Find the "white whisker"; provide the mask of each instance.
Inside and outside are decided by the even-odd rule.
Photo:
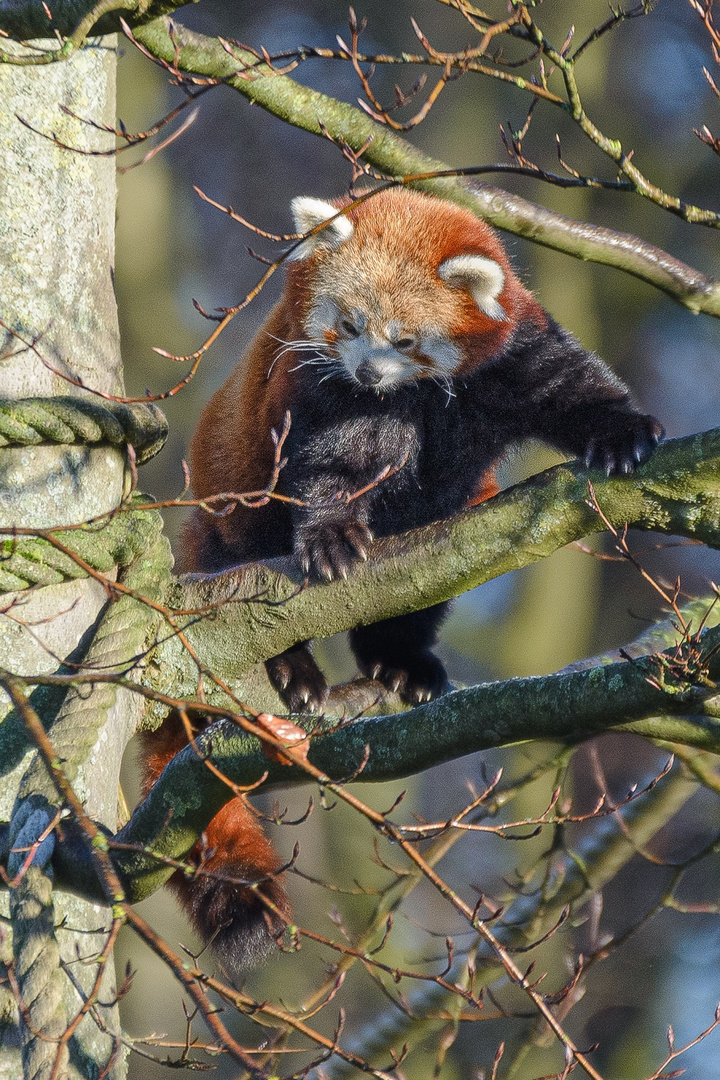
[[[449,405],[451,399],[456,396],[452,388],[452,384],[450,378],[446,375],[440,372],[433,372],[430,376],[433,383],[445,391],[447,396],[446,407]]]
[[[304,366],[320,366],[337,363],[336,358],[324,356],[316,356],[318,357],[302,360],[294,367],[287,371],[295,371]]]
[[[342,364],[341,366],[340,364],[336,370],[332,370],[322,378],[319,381],[320,384],[331,378],[335,376],[341,375],[343,372]]]
[[[299,339],[291,341],[287,341],[272,334],[267,335],[280,343],[281,347],[274,357],[265,378],[269,378],[277,361],[288,353],[295,353],[310,352],[319,354],[318,363],[326,362],[331,359],[325,351],[330,347],[328,341],[317,341],[310,339]],[[316,362],[312,361],[301,361],[300,365],[307,362]],[[290,370],[297,370],[297,367]]]
[[[327,344],[326,340],[300,339],[289,341],[268,333],[268,335],[276,341],[283,345],[294,347],[303,344],[321,346],[326,346]]]
[[[300,345],[302,346],[292,345],[286,346],[277,353],[275,359],[277,359],[289,353],[313,352],[317,353],[321,352],[321,346],[314,345]]]

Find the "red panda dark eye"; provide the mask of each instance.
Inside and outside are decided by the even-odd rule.
[[[358,329],[350,320],[344,319],[340,321],[340,327],[343,332],[352,338],[358,337],[360,332]]]
[[[400,351],[407,351],[413,348],[416,343],[416,338],[409,336],[405,337],[402,337],[392,342],[394,348]]]

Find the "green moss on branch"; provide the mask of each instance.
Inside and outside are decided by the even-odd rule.
[[[242,697],[250,667],[301,640],[324,636],[444,601],[501,574],[539,560],[572,541],[606,527],[588,502],[588,481],[591,477],[597,500],[607,518],[619,529],[625,525],[698,539],[714,547],[720,547],[720,431],[716,430],[663,444],[632,477],[611,477],[586,472],[577,463],[559,466],[510,489],[481,506],[447,520],[374,544],[368,562],[358,564],[349,580],[304,587],[297,567],[288,559],[252,564],[176,586],[173,601],[179,609],[206,609],[211,617],[192,618],[186,634],[206,668],[232,683]],[[154,687],[174,694],[193,695],[197,680],[197,667],[176,638],[169,638],[156,651]]]
[[[337,721],[308,720],[310,762],[331,781],[339,782],[356,774],[365,782],[397,779],[470,753],[536,738],[575,742],[612,728],[720,753],[720,703],[710,690],[673,684],[662,690],[648,682],[648,676],[657,677],[660,669],[655,659],[602,665],[584,671],[480,685],[453,693],[402,714],[360,720],[338,728]],[[230,795],[227,785],[205,766],[203,757],[211,753],[213,764],[235,784],[253,786],[266,774],[266,785],[299,783],[308,779],[302,769],[271,763],[264,755],[257,739],[223,720],[197,738],[200,757],[190,745],[175,757],[118,839],[172,858],[182,858]],[[166,880],[172,870],[140,852],[118,854],[132,898],[142,899]],[[708,655],[720,642],[720,630],[714,628],[704,633],[703,648]],[[720,678],[720,657],[711,661],[710,676]]]

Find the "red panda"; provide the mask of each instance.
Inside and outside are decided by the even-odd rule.
[[[216,571],[247,560],[294,553],[305,573],[322,580],[349,574],[356,559],[366,559],[373,536],[388,536],[446,517],[495,493],[494,465],[511,445],[533,436],[608,472],[630,473],[664,434],[659,422],[632,407],[626,386],[552,319],[517,278],[497,234],[465,208],[405,189],[388,189],[338,215],[350,202],[298,198],[291,203],[297,230],[304,234],[327,221],[325,228],[305,240],[290,256],[285,291],[243,358],[205,408],[191,444],[191,477],[197,497],[262,489],[271,473],[274,449],[270,430],[280,430],[287,410],[292,419],[277,490],[302,502],[298,506],[273,500],[257,510],[238,506],[225,517],[197,511],[185,532],[181,560],[184,571]],[[275,876],[278,860],[244,802],[235,799],[210,824],[204,869],[261,885],[228,885],[208,877],[176,883],[199,931],[236,968],[261,953],[290,910]],[[432,650],[447,603],[352,630],[350,640],[361,671],[401,694],[410,705],[429,700],[445,690],[446,672]],[[267,661],[268,675],[291,712],[321,710],[328,686],[305,641]],[[147,738],[146,788],[187,738],[173,717]],[[371,480],[403,458],[406,464],[374,487]],[[332,497],[370,485],[369,490],[350,503]],[[259,892],[273,902],[265,911]]]

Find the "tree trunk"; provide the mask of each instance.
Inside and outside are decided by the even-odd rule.
[[[119,337],[113,283],[115,196],[115,159],[70,152],[39,132],[80,149],[108,149],[113,141],[69,114],[111,125],[115,123],[115,37],[98,39],[68,61],[42,66],[0,66],[0,399],[89,395],[66,379],[115,395],[123,393]],[[121,500],[125,473],[124,453],[112,446],[40,445],[0,447],[0,525],[41,527],[78,522],[112,509]],[[87,578],[2,597],[0,652],[3,666],[19,673],[52,671],[88,638],[108,598],[100,583]],[[74,784],[90,815],[116,830],[119,763],[133,724],[133,705],[119,695],[86,762],[79,767]],[[77,963],[77,956],[93,956],[104,946],[105,934],[88,932],[110,925],[109,910],[55,890],[54,915],[57,942],[61,958],[75,961],[68,970],[75,981],[89,987],[97,967]],[[28,1027],[20,1024],[14,996],[0,988],[0,1077],[48,1076],[58,1046],[52,1042],[33,1048]],[[60,1074],[95,1075],[113,1057],[112,1077],[124,1075],[123,1053],[108,1033],[119,1032],[116,1008],[101,1009],[104,1033],[92,1017],[85,1017],[69,1043],[69,1057]],[[60,967],[53,975],[54,1003],[48,1029],[57,1037],[77,1012],[83,999]],[[0,821],[10,819],[20,784],[35,756],[18,738],[18,752],[0,789]],[[6,962],[12,955],[7,929],[8,892],[0,892],[0,949]],[[33,703],[47,725],[60,708],[61,701],[35,694]],[[0,690],[0,722],[21,727]],[[114,973],[109,970],[99,1000],[112,1003]],[[23,1002],[31,1012],[49,990],[37,988],[38,997]],[[29,54],[6,39],[2,48]]]

